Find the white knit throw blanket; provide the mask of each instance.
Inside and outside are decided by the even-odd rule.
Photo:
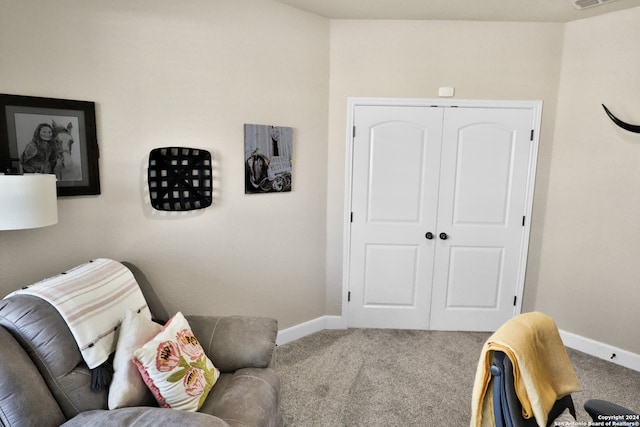
[[[119,262],[107,259],[96,259],[92,261],[14,292],[6,297],[18,294],[27,294],[42,298],[54,306],[59,312],[68,325],[89,368],[92,369],[104,363],[115,349],[117,341],[117,330],[128,309],[138,312],[151,319],[151,315],[144,296],[131,271]]]

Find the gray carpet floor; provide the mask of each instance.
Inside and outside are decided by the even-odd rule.
[[[469,426],[471,396],[479,355],[489,333],[359,329],[343,330],[326,330],[278,347],[277,354],[282,383],[282,409],[286,426],[295,427],[320,426]],[[588,355],[569,349],[569,355],[582,387],[581,391],[573,395],[579,422],[591,420],[582,407],[585,401],[593,398],[610,400],[638,411],[640,410],[640,373]]]

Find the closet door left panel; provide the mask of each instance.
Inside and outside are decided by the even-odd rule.
[[[375,327],[413,329],[429,329],[435,239],[426,236],[435,232],[440,164],[440,151],[442,132],[443,109],[419,106],[357,106],[354,113],[355,135],[353,142],[352,208],[353,218],[351,226],[349,327]]]

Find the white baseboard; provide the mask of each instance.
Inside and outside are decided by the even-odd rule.
[[[635,370],[640,372],[640,355],[629,351],[588,338],[568,332],[560,330],[560,334],[564,344],[568,347],[607,361]]]
[[[276,340],[277,345],[282,345],[326,329],[346,329],[346,323],[341,316],[323,316],[292,327],[281,330],[278,332],[277,341]]]
[[[347,329],[348,326],[347,323],[346,317],[338,316],[325,316],[326,322],[326,329]]]
[[[560,330],[560,334],[564,344],[568,347],[590,355],[634,370],[640,372],[640,355],[623,349],[572,333]],[[346,319],[342,316],[322,316],[320,317],[279,331],[277,339],[277,344],[282,345],[299,339],[325,329],[347,329],[347,324]]]

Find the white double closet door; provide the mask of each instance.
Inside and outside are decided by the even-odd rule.
[[[367,105],[352,105],[352,121],[355,127],[352,139],[351,196],[351,219],[348,225],[348,323],[350,327],[492,331],[516,314],[523,288],[537,147],[534,131],[539,127],[540,103],[502,103],[498,107]]]

